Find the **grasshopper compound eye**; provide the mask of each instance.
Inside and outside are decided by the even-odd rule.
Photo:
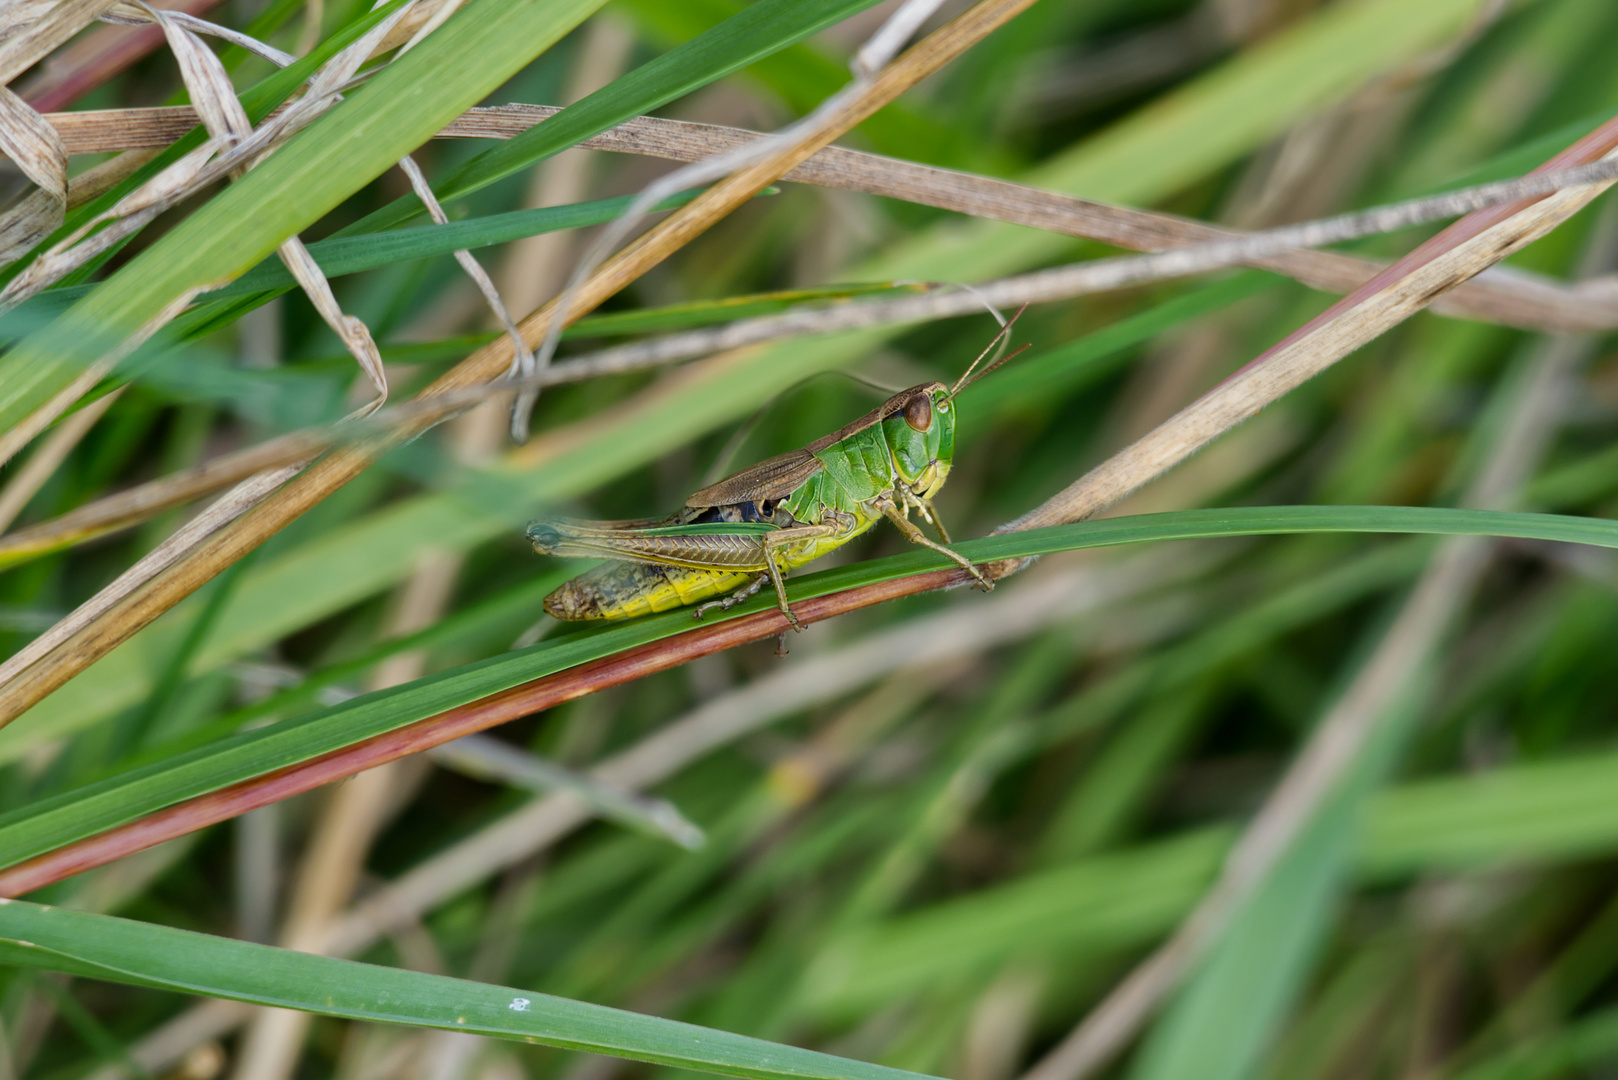
[[[906,423],[913,429],[919,432],[926,432],[931,426],[933,417],[931,398],[925,394],[918,394],[905,405],[903,412]]]
[[[561,539],[560,533],[552,526],[537,522],[527,526],[526,535],[535,549],[542,553],[552,550],[560,543]]]

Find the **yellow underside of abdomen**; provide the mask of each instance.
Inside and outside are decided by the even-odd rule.
[[[543,604],[548,614],[563,620],[581,620],[627,618],[672,610],[730,594],[740,588],[764,568],[756,570],[716,570],[628,561],[607,562],[564,584],[548,596]],[[778,563],[784,571],[799,568],[844,545],[871,527],[879,516],[861,514],[853,530],[841,536],[805,538],[776,550]]]
[[[701,570],[632,562],[610,562],[564,584],[548,596],[544,603],[545,610],[554,617],[566,620],[580,620],[626,618],[667,611],[729,594],[744,585],[753,575],[745,572]]]

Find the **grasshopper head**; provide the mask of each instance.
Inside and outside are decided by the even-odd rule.
[[[949,388],[941,383],[930,383],[911,388],[890,400],[895,410],[882,421],[885,437],[892,454],[896,475],[921,499],[931,499],[942,486],[952,465],[955,422],[955,407]]]
[[[561,535],[557,529],[547,523],[535,521],[526,528],[526,535],[536,552],[543,554],[551,554],[561,541]]]

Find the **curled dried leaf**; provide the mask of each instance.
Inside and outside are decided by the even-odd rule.
[[[67,202],[67,151],[55,130],[43,117],[9,89],[0,86],[0,149],[38,188],[0,216],[0,263],[9,263],[24,255],[63,223]]]

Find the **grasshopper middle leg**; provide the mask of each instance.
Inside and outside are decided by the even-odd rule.
[[[936,529],[943,544],[948,545],[953,542],[951,536],[934,506],[930,501],[912,497],[919,513]]]

